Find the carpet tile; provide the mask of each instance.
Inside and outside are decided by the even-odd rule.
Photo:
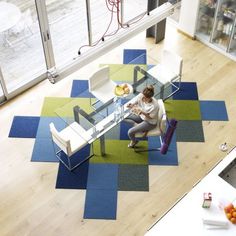
[[[149,191],[149,180],[148,169],[148,165],[130,165],[123,164],[119,165],[118,185],[118,190],[121,191]]]
[[[110,70],[110,78],[115,81],[133,82],[133,73],[135,65],[128,64],[124,65],[120,64],[106,64],[107,65],[109,66]],[[146,70],[147,66],[145,65],[140,65],[140,67]],[[139,72],[138,78],[142,78],[144,76],[140,73]],[[100,65],[102,66],[105,65],[105,64]]]
[[[87,189],[96,189],[113,190],[117,190],[118,170],[118,164],[94,164],[90,163],[89,168],[87,185]]]
[[[85,219],[107,219],[114,220],[116,219],[117,205],[117,192],[116,190],[112,190],[92,189],[87,189],[86,194],[84,216]]]
[[[58,160],[55,154],[54,147],[53,149],[53,144],[51,138],[45,137],[46,138],[37,137],[34,144],[33,151],[31,157],[31,161],[34,162],[58,162]]]
[[[224,101],[200,101],[200,105],[201,109],[202,120],[206,120],[223,121],[228,121],[228,116],[226,108],[225,103]]]
[[[176,100],[198,100],[198,95],[197,84],[194,82],[181,82],[181,86],[179,91],[173,95],[173,99]],[[178,84],[177,82],[176,84]]]
[[[88,80],[73,80],[72,85],[72,87],[70,97],[82,97],[87,98],[94,97],[88,90]]]
[[[49,127],[49,125],[51,122],[54,123],[55,126],[58,131],[59,131],[65,128],[66,127],[66,123],[59,117],[48,117],[44,116],[46,117],[40,117],[40,119],[36,136],[38,139],[38,137],[43,138],[50,138],[51,140],[51,135]]]
[[[164,102],[166,110],[167,116],[169,119],[174,118],[177,120],[201,120],[201,113],[199,101],[191,100],[171,100],[169,99]]]
[[[148,152],[148,157],[149,165],[178,165],[178,155],[177,151],[176,134],[174,134],[172,138],[172,140],[169,146],[168,151],[165,155],[161,154],[160,151],[152,151]],[[149,137],[149,149],[160,147],[160,142],[159,137]]]
[[[68,117],[72,118],[73,116],[73,107],[77,105],[78,105],[87,112],[92,112],[92,108],[90,107],[90,103],[89,99],[85,98],[76,98],[56,97],[47,97],[44,99],[44,103],[41,112],[41,116],[45,116],[50,117],[50,116],[55,117]]]
[[[56,183],[56,188],[69,189],[86,189],[87,185],[88,170],[89,164],[88,162],[84,162],[84,163],[74,170],[72,171],[68,171],[68,169],[61,163],[59,163],[59,165]]]
[[[130,141],[126,140],[106,140],[105,145],[106,150],[106,154],[104,157],[100,156],[100,146],[99,142],[95,142],[94,145],[94,151],[96,155],[92,158],[90,159],[90,163],[103,163],[124,164],[132,164],[143,165],[148,164],[148,157],[147,153],[135,153],[134,150],[127,147]],[[147,141],[142,141],[143,146],[147,148]]]
[[[10,130],[9,135],[9,137],[24,138],[35,138],[38,128],[40,117],[32,116],[14,116]]]
[[[146,49],[124,49],[123,54],[123,64],[146,64],[147,59],[146,58]]]
[[[178,121],[176,132],[176,141],[179,142],[205,142],[202,121],[180,121],[182,120]]]

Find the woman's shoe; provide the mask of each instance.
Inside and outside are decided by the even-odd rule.
[[[132,141],[128,144],[128,148],[134,148],[135,146],[138,142],[137,139],[136,141]]]

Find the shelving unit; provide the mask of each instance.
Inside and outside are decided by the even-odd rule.
[[[200,40],[206,43],[210,43],[210,46],[214,47],[220,51],[225,52],[223,53],[232,57],[236,60],[236,0],[200,0],[199,5],[198,17],[197,22],[196,33],[196,37]]]

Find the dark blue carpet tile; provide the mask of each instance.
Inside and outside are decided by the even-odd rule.
[[[87,183],[88,172],[89,162],[85,162],[81,165],[72,171],[69,171],[60,161],[58,172],[56,183],[56,188],[71,189],[86,189]]]
[[[89,167],[88,180],[87,185],[87,189],[96,189],[117,190],[118,176],[118,165],[116,164],[94,164],[90,163]]]
[[[228,116],[226,106],[224,101],[200,101],[200,105],[202,120],[206,120],[223,121],[228,121]]]
[[[53,146],[53,142],[52,144],[51,138],[44,138],[36,137],[34,145],[32,154],[31,161],[36,162],[58,162],[58,160],[56,157],[55,152]]]
[[[161,154],[160,151],[149,151],[148,154],[148,160],[150,165],[178,165],[178,157],[176,139],[176,134],[174,134],[171,142],[167,152],[165,155]],[[160,142],[159,137],[149,137],[148,140],[149,148],[155,148],[160,147]]]
[[[9,133],[9,137],[24,138],[35,138],[36,136],[37,131],[39,123],[40,117],[26,116],[14,116],[14,117],[11,128]]]
[[[70,157],[71,165],[72,167],[79,163],[83,161],[89,156],[90,152],[90,146],[89,144],[87,145],[77,152],[71,156]],[[62,151],[61,153],[60,151],[60,155],[59,153],[61,159],[68,165],[68,159],[66,154]]]
[[[177,125],[176,134],[176,138],[177,142],[205,142],[202,121],[192,121],[186,120],[188,121],[179,120]]]
[[[124,49],[123,54],[123,64],[145,64],[147,63],[146,56],[146,49]]]
[[[120,164],[119,167],[118,187],[118,190],[121,191],[149,191],[149,182],[148,169],[148,165],[133,165],[127,164],[129,165],[124,164]]]
[[[88,90],[88,81],[86,80],[73,80],[71,92],[70,96],[73,97],[83,97],[87,98],[94,97]]]
[[[52,121],[53,122],[57,130],[59,130],[59,131],[65,128],[66,126],[66,124],[64,120],[63,120],[59,117],[48,117],[44,116],[46,117],[40,117],[40,119],[39,123],[36,137],[45,138],[51,138],[51,134],[50,132],[49,125]]]
[[[128,130],[132,127],[133,127],[132,123],[127,122],[123,121],[120,123],[120,140],[129,140],[128,134]]]
[[[84,218],[87,219],[109,219],[114,220],[116,219],[117,205],[117,190],[113,190],[93,189],[87,189],[86,194],[85,206],[84,213]]]
[[[182,82],[181,85],[180,90],[176,93],[173,95],[173,99],[176,100],[198,100],[198,95],[197,84],[194,82]],[[174,83],[177,85],[178,85],[178,83]]]

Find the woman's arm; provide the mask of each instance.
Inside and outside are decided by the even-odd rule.
[[[149,119],[152,119],[152,117],[150,117],[150,114],[145,112],[141,110],[140,109],[139,115],[143,114],[143,115]]]

